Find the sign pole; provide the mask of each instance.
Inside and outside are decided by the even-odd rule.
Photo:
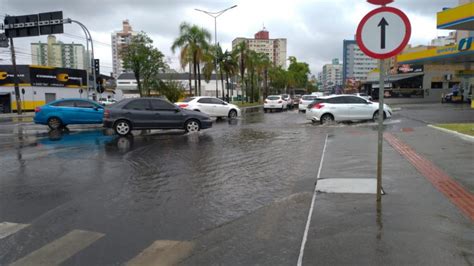
[[[383,130],[384,110],[383,105],[384,107],[384,91],[385,83],[384,85],[385,73],[385,60],[380,58],[380,64],[379,71],[380,69],[379,88],[379,95],[378,128],[378,137],[377,160],[377,202],[381,202],[382,188],[382,175],[383,143]]]
[[[17,112],[18,115],[21,115],[22,113],[21,99],[19,87],[16,60],[14,45],[13,38],[10,38],[10,43],[12,62],[13,68],[14,82],[14,86],[16,102]]]

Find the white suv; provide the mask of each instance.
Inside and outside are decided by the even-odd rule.
[[[280,95],[271,95],[267,97],[264,102],[264,112],[266,112],[269,110],[280,110],[282,111],[287,109],[288,108],[287,106],[288,102],[284,100],[282,96]]]
[[[201,97],[190,97],[185,99],[180,102],[176,102],[175,104],[180,107],[184,109],[197,111],[205,113],[212,117],[223,118],[221,117],[235,118],[241,115],[241,111],[236,105],[230,104],[215,97],[199,96]]]
[[[352,95],[335,95],[331,96],[326,96],[320,97],[307,107],[306,118],[314,123],[319,121],[323,124],[335,121],[350,121],[378,119],[378,104],[367,100],[361,97]],[[384,104],[384,119],[392,117],[392,111],[390,107]]]

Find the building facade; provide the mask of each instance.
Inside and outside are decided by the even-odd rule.
[[[137,35],[138,33],[133,31],[131,26],[128,20],[124,20],[122,23],[122,30],[120,31],[113,32],[111,36],[112,48],[113,71],[114,77],[118,77],[121,74],[127,72],[123,65],[123,62],[121,54],[122,50],[127,47],[130,42],[132,37]]]
[[[342,86],[343,84],[342,71],[343,67],[344,66],[339,63],[339,59],[333,59],[331,64],[327,64],[323,66],[323,69],[321,79],[322,87],[324,92],[331,93],[335,93],[335,89]]]
[[[232,49],[234,50],[240,43],[245,42],[249,49],[257,52],[266,54],[274,65],[279,66],[286,69],[287,49],[287,42],[286,38],[270,39],[269,32],[264,29],[255,34],[254,38],[241,38],[243,37],[235,38],[232,42]]]
[[[355,40],[343,40],[343,71],[342,76],[343,84],[346,84],[348,80],[357,81],[364,81],[367,79],[367,75],[373,70],[378,67],[378,61],[365,55],[360,49]]]
[[[32,64],[34,65],[56,67],[64,68],[81,69],[86,69],[88,66],[87,61],[88,63],[87,57],[84,46],[82,44],[70,43],[65,43],[58,41],[54,35],[49,35],[47,38],[47,43],[31,43]]]
[[[445,46],[449,45],[456,44],[457,40],[456,39],[456,32],[454,31],[452,32],[450,32],[448,36],[439,36],[431,41],[431,46]]]

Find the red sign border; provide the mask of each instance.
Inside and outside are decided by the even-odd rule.
[[[366,15],[362,19],[358,26],[356,36],[356,41],[360,49],[367,55],[373,58],[380,59],[384,59],[392,57],[398,54],[403,51],[403,49],[407,46],[411,36],[411,25],[409,20],[405,13],[400,10],[396,8],[390,7],[381,7],[371,11]],[[405,25],[406,30],[404,38],[401,44],[397,48],[390,52],[381,54],[370,51],[364,44],[361,37],[363,28],[368,20],[373,16],[382,12],[389,12],[393,13],[397,15],[401,18]]]

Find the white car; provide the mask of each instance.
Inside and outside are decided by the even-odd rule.
[[[318,96],[314,95],[303,95],[301,98],[298,106],[299,112],[306,112],[306,110],[309,104],[311,104],[314,100],[318,98]]]
[[[109,98],[100,98],[98,102],[103,105],[105,106],[110,105],[117,102],[115,99]]]
[[[212,117],[220,118],[227,117],[232,119],[237,117],[241,115],[241,111],[235,104],[230,104],[215,97],[201,96],[197,97],[190,97],[185,99],[180,102],[176,102],[175,104],[180,107],[184,109],[198,111],[207,114]]]
[[[372,97],[369,95],[365,93],[355,93],[354,95],[364,98],[364,99],[372,101]]]
[[[293,109],[294,105],[293,100],[289,94],[282,94],[283,100],[287,102],[287,108],[289,109]]]
[[[322,124],[328,123],[334,121],[350,121],[378,119],[378,104],[367,100],[361,97],[352,95],[333,95],[331,96],[326,96],[320,97],[309,106],[306,113],[306,118],[314,123],[319,121]],[[392,109],[384,103],[384,119],[392,117]]]
[[[285,101],[281,95],[271,95],[267,97],[264,102],[264,112],[266,112],[269,110],[280,110],[282,111],[287,109],[287,101]]]

